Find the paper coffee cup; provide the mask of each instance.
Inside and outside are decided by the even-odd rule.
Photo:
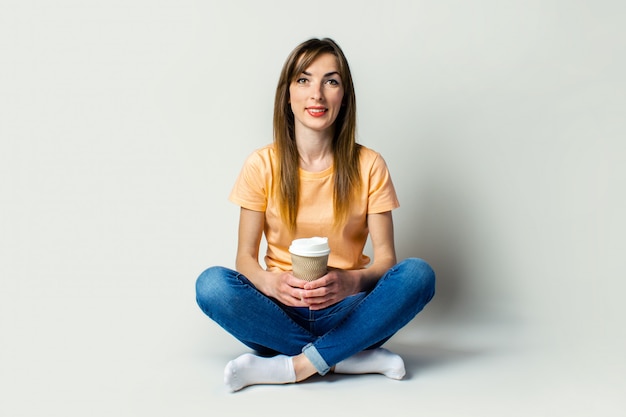
[[[304,280],[311,281],[321,277],[327,273],[328,258],[330,251],[328,244],[328,239],[325,237],[314,237],[294,240],[289,248],[291,254],[293,273],[296,277]]]

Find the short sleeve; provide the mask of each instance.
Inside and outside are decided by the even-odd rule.
[[[380,154],[374,152],[374,157],[369,170],[369,183],[368,206],[367,213],[380,213],[392,210],[399,207],[399,203],[393,182],[386,163]]]
[[[249,156],[246,160],[242,168],[229,196],[230,201],[244,208],[256,211],[265,211],[267,206],[268,192],[268,165],[258,151]]]

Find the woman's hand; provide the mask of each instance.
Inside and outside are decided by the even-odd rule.
[[[263,286],[259,287],[260,291],[269,297],[273,298],[285,305],[293,307],[308,307],[308,304],[303,301],[304,286],[309,282],[297,278],[290,272],[282,272],[278,273],[274,272],[268,272],[272,275],[265,280]]]
[[[302,298],[303,287],[308,282],[296,278],[289,272],[274,272],[263,269],[258,262],[259,256],[259,247],[265,222],[265,213],[241,208],[240,215],[239,236],[236,263],[236,269],[249,279],[260,292],[267,296],[275,299],[285,305],[295,307],[307,307]]]
[[[304,304],[312,310],[320,310],[330,306],[359,291],[358,271],[349,271],[337,269],[333,269],[322,277],[313,281],[309,282],[304,281],[304,285],[300,291]]]

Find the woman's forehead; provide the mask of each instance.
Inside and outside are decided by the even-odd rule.
[[[294,77],[304,72],[312,66],[319,60],[323,58],[329,57],[333,57],[334,71],[340,73],[340,68],[339,61],[335,55],[329,52],[322,52],[315,54],[307,54],[305,53],[301,55],[296,64],[294,70]]]

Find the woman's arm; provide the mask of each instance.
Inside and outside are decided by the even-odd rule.
[[[328,274],[321,278],[304,285],[305,292],[303,299],[311,309],[321,309],[332,305],[350,295],[363,291],[367,291],[373,288],[382,275],[396,263],[396,257],[394,240],[393,221],[391,211],[368,215],[368,225],[374,253],[372,265],[364,269],[354,270],[331,270]]]
[[[368,224],[373,250],[373,262],[368,268],[354,271],[360,273],[359,282],[360,280],[360,291],[368,290],[374,287],[380,277],[386,273],[388,269],[395,265],[397,262],[396,258],[392,212],[387,212],[368,215]]]
[[[287,305],[294,306],[306,306],[301,300],[302,288],[305,282],[296,278],[291,274],[286,272],[282,273],[272,272],[263,269],[258,261],[260,243],[265,222],[265,213],[241,208],[240,214],[236,263],[236,269],[253,283],[256,288],[264,294],[274,298]]]
[[[265,216],[264,212],[249,210],[242,207],[240,213],[238,235],[238,243],[236,261],[236,269],[250,280],[255,286],[266,279],[269,272],[263,269],[258,261],[260,243],[264,226]]]

